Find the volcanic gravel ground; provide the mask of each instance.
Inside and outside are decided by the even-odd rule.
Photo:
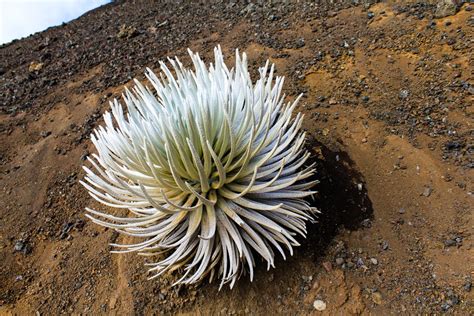
[[[321,314],[348,314],[449,313],[468,315],[474,312],[472,288],[473,238],[473,93],[473,51],[474,4],[455,5],[450,1],[325,1],[272,4],[268,2],[199,2],[117,1],[88,13],[71,22],[0,47],[0,256],[0,314],[164,314],[187,313],[214,314]],[[94,225],[83,216],[85,206],[101,208],[79,184],[85,157],[95,151],[88,136],[102,121],[101,116],[108,108],[108,102],[122,93],[124,84],[130,85],[132,77],[142,80],[145,66],[158,70],[160,60],[176,55],[189,66],[188,47],[211,62],[213,48],[220,43],[231,64],[235,48],[247,52],[253,77],[268,58],[276,64],[278,74],[286,76],[285,92],[290,100],[303,93],[298,110],[305,113],[304,126],[321,183],[314,204],[322,211],[317,224],[310,225],[308,237],[288,260],[277,259],[276,268],[268,271],[260,264],[253,284],[243,275],[233,290],[224,287],[219,293],[217,283],[172,287],[176,273],[148,282],[142,258],[135,254],[111,255],[108,243],[133,241],[112,231]]]

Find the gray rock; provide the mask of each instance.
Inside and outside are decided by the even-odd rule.
[[[425,188],[422,195],[426,197],[429,197],[430,196],[432,192],[432,188],[428,187],[425,187]]]
[[[408,98],[409,94],[409,91],[405,89],[404,89],[400,91],[399,94],[399,98],[403,100],[404,99]]]
[[[18,251],[22,251],[24,249],[25,245],[23,242],[24,241],[17,241],[14,246],[14,250],[20,252]]]
[[[18,240],[15,244],[14,247],[14,251],[16,252],[20,252],[24,254],[25,255],[29,254],[31,252],[31,248],[28,244],[28,243],[22,240]]]
[[[449,16],[455,15],[458,12],[459,8],[459,2],[461,1],[455,0],[439,0],[437,4],[437,7],[435,13],[435,17],[438,18],[443,18]]]

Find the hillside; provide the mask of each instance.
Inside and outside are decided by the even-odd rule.
[[[347,315],[354,314],[429,314],[445,312],[466,315],[474,312],[472,284],[473,273],[474,109],[473,45],[474,31],[474,5],[465,3],[457,8],[436,6],[438,1],[352,1],[346,0],[272,4],[268,1],[243,2],[231,1],[200,2],[118,1],[92,11],[75,20],[0,47],[0,257],[0,315],[113,314],[305,314]],[[127,238],[91,223],[84,215],[85,206],[98,206],[78,182],[84,175],[85,158],[95,151],[88,135],[103,122],[101,115],[109,108],[108,101],[120,97],[124,86],[130,84],[132,78],[144,79],[145,66],[159,71],[159,61],[174,55],[189,66],[188,47],[211,62],[213,48],[219,43],[231,64],[235,48],[247,52],[253,77],[268,58],[276,64],[277,74],[286,76],[284,92],[291,98],[304,93],[298,109],[306,115],[303,126],[308,133],[308,146],[317,165],[318,194],[314,203],[321,211],[319,223],[309,226],[309,236],[288,260],[278,259],[274,270],[259,264],[254,282],[243,276],[233,290],[226,287],[219,291],[217,283],[171,287],[176,274],[148,281],[143,256],[109,254],[111,242],[128,242]],[[316,299],[325,301],[326,309],[320,313],[312,305]]]

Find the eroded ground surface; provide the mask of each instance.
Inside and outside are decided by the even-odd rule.
[[[473,274],[473,93],[473,5],[465,4],[449,16],[435,19],[436,3],[407,1],[380,3],[349,1],[272,5],[264,4],[218,3],[205,5],[184,3],[158,4],[135,1],[109,4],[67,24],[0,47],[0,314],[175,314],[265,314],[319,314],[312,305],[316,298],[326,303],[324,314],[451,313],[465,315],[473,312],[472,278]],[[225,288],[218,293],[216,284],[171,288],[175,274],[148,282],[142,258],[135,255],[110,255],[108,243],[128,240],[85,220],[83,208],[96,205],[77,181],[84,176],[81,166],[86,156],[94,152],[88,135],[99,123],[110,99],[121,96],[122,86],[135,77],[142,79],[144,67],[158,68],[158,61],[169,55],[177,55],[188,65],[187,46],[210,60],[213,47],[219,43],[230,58],[235,48],[248,52],[253,76],[268,57],[277,65],[278,74],[287,76],[285,91],[291,99],[301,93],[305,94],[298,109],[306,114],[304,127],[308,132],[308,144],[318,165],[319,195],[314,203],[323,211],[318,224],[310,226],[309,237],[288,261],[278,260],[276,269],[267,271],[261,266],[252,284],[244,276],[233,290]]]

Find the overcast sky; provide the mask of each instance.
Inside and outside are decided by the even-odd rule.
[[[86,12],[103,4],[110,2],[110,0],[0,0],[0,44],[6,43],[19,38],[25,37],[36,32],[44,30],[51,26],[59,25],[63,22],[67,22],[78,17]]]

